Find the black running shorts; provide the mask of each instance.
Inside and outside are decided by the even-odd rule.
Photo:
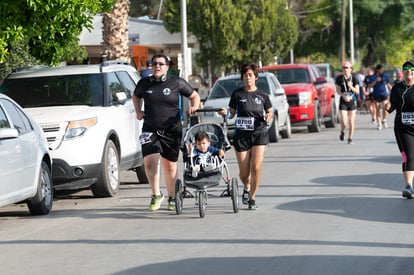
[[[345,102],[345,101],[341,99],[340,102],[339,106],[339,110],[347,111],[351,111],[356,110],[356,104],[355,100],[350,100],[349,102]]]
[[[373,96],[373,98],[376,102],[380,102],[379,103],[384,101],[388,99],[388,96],[381,95],[379,96]]]
[[[150,135],[146,141],[141,141],[142,151],[144,157],[151,154],[158,153],[164,158],[170,161],[176,162],[178,160],[179,154],[180,145],[182,137],[182,128],[172,131],[160,130],[148,132],[143,130],[143,135]]]
[[[241,133],[239,132],[235,134],[233,141],[233,145],[236,151],[240,152],[247,151],[253,146],[263,145],[267,145],[269,142],[269,138],[268,131],[262,131],[258,132],[246,133]]]

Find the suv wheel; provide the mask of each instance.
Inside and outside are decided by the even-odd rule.
[[[144,165],[137,167],[135,169],[136,174],[140,184],[145,184],[149,183],[147,178],[146,175],[144,167]]]
[[[101,166],[101,174],[96,183],[91,187],[93,195],[96,197],[111,197],[115,195],[119,189],[120,182],[119,181],[119,157],[117,149],[113,141],[110,140],[106,143]]]
[[[37,191],[34,197],[27,202],[29,210],[32,215],[41,215],[48,214],[52,208],[53,202],[53,191],[51,173],[48,165],[43,161],[41,167],[39,176],[38,181]]]

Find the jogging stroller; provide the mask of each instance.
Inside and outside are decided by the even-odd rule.
[[[223,128],[219,124],[207,123],[199,123],[188,127],[188,130],[186,131],[180,148],[182,152],[184,165],[183,180],[178,179],[175,186],[176,202],[176,212],[178,215],[182,214],[183,208],[183,202],[185,198],[194,198],[199,209],[199,214],[202,219],[205,215],[205,212],[207,204],[208,190],[218,186],[224,181],[225,187],[221,192],[220,197],[231,197],[234,214],[239,211],[239,203],[238,182],[237,178],[231,178],[226,160],[217,156],[213,156],[208,163],[203,163],[196,165],[192,149],[195,148],[195,137],[196,133],[202,131],[207,133],[209,137],[211,146],[227,151],[231,149],[231,145],[227,138],[227,118],[223,115]],[[195,112],[216,112],[221,109],[199,109]],[[187,189],[195,189],[192,193]]]

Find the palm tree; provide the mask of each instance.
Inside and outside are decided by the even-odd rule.
[[[128,14],[130,2],[129,0],[116,0],[113,8],[111,12],[103,14],[103,28],[102,32],[103,40],[103,47],[102,56],[104,60],[112,60],[119,59],[123,60],[130,61],[130,53],[128,43]]]

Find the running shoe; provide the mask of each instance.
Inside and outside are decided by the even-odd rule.
[[[344,137],[345,133],[341,131],[340,136],[339,137],[340,141],[344,141]]]
[[[382,125],[380,124],[379,123],[377,129],[380,130],[382,129]]]
[[[161,204],[164,199],[164,196],[161,192],[160,195],[152,195],[151,197],[151,201],[149,206],[149,210],[154,211],[159,209]]]
[[[348,144],[353,144],[353,140],[352,139],[348,139]]]
[[[168,202],[168,210],[173,211],[177,210],[176,209],[176,202],[175,198],[169,197]]]
[[[413,197],[414,193],[414,191],[412,187],[407,185],[403,190],[402,192],[402,196],[408,198],[406,199],[411,199]]]
[[[248,204],[249,200],[249,191],[245,189],[243,189],[242,199],[242,203],[246,205]]]
[[[388,128],[387,122],[385,120],[381,122],[383,123],[382,124],[384,129],[387,128]]]
[[[248,209],[251,210],[256,210],[257,208],[257,204],[256,206],[255,200],[249,200],[248,203]]]

